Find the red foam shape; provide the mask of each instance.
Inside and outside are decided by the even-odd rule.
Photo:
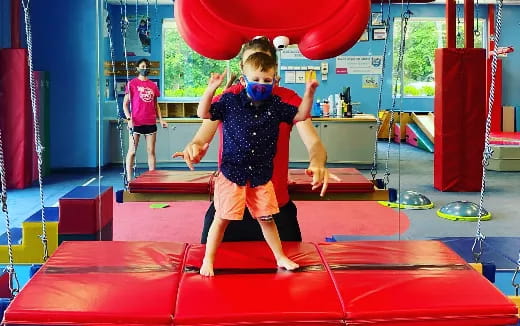
[[[330,277],[323,264],[319,253],[314,244],[304,243],[283,243],[286,254],[302,266],[316,266],[315,271],[293,273],[285,271],[276,272],[276,263],[270,250],[265,242],[250,242],[238,243],[222,243],[218,251],[215,266],[217,276],[210,280],[195,273],[185,273],[181,280],[175,318],[175,325],[187,325],[208,324],[217,325],[238,324],[245,321],[254,325],[260,324],[268,320],[274,325],[284,325],[304,321],[314,321],[314,325],[335,324],[340,325],[343,315],[341,305]],[[204,252],[204,245],[190,245],[185,265],[200,267]],[[201,298],[213,304],[200,304]]]
[[[374,191],[374,184],[364,176],[357,169],[351,168],[331,168],[327,170],[341,179],[339,181],[329,177],[327,192],[332,193],[372,192]],[[310,183],[312,181],[312,177],[306,174],[306,169],[289,169],[289,191],[292,193],[297,192],[301,193],[308,192],[316,192],[316,190],[312,190]]]
[[[59,215],[58,234],[93,234],[99,232],[107,225],[113,221],[113,191],[112,187],[108,187],[108,189],[104,191],[98,196],[94,198],[60,198],[59,203]]]
[[[301,270],[288,272],[277,269],[273,256],[265,242],[225,243],[219,248],[215,265],[217,275],[213,278],[202,278],[197,272],[204,254],[204,246],[173,243],[143,242],[65,242],[21,291],[7,309],[4,322],[8,325],[227,325],[363,325],[383,324],[393,326],[417,325],[422,326],[470,326],[512,325],[517,322],[517,306],[445,245],[437,241],[357,241],[316,245],[311,243],[283,243],[286,254],[302,266]]]
[[[278,36],[285,36],[289,38],[291,44],[297,44],[302,54],[309,59],[323,59],[335,57],[343,53],[355,45],[368,24],[370,11],[370,0],[332,0],[321,2],[294,0],[288,1],[264,0],[259,8],[257,3],[249,1],[235,0],[228,0],[224,7],[221,0],[177,0],[174,6],[174,14],[179,32],[182,37],[191,48],[200,54],[209,58],[223,60],[236,57],[240,51],[242,44],[259,35],[266,36],[272,40]],[[267,9],[268,15],[264,15]]]
[[[0,49],[0,61],[4,67],[0,76],[0,92],[2,103],[0,106],[0,129],[2,132],[2,136],[6,173],[7,188],[14,188],[18,189],[28,187],[32,182],[32,159],[34,150],[32,146],[33,131],[32,124],[32,113],[30,99],[27,58],[27,49]]]
[[[71,325],[87,324],[92,325],[108,324],[129,325],[171,325],[175,307],[176,293],[183,261],[186,245],[177,243],[137,242],[85,242],[64,242],[42,268],[29,282],[10,305],[5,314],[5,323],[9,325],[21,324],[44,325],[66,324]]]
[[[349,325],[381,324],[393,326],[416,325],[420,326],[433,325],[453,326],[458,325],[474,326],[485,325],[507,325],[516,323],[515,306],[495,287],[480,274],[468,265],[444,244],[436,241],[383,241],[365,242],[324,244],[319,246],[324,258],[332,269],[333,277],[345,307],[346,317]]]

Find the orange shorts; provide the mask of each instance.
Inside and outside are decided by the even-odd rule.
[[[268,217],[279,212],[278,204],[272,183],[271,181],[263,185],[252,188],[249,185],[241,186],[229,180],[220,172],[215,181],[214,201],[216,212],[214,217],[229,220],[242,220],[246,205],[252,216],[256,218]]]

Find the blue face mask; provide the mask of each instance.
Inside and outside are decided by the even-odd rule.
[[[150,69],[148,68],[139,68],[137,69],[139,74],[143,76],[148,76],[150,72]]]
[[[246,91],[247,93],[253,101],[262,101],[267,99],[271,96],[274,82],[270,84],[263,84],[258,82],[248,81],[246,76],[244,75],[244,79],[246,83]]]

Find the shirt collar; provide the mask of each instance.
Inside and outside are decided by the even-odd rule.
[[[252,106],[252,101],[247,94],[247,92],[245,88],[244,87],[240,93],[239,92],[240,104],[245,107],[248,106]],[[273,95],[274,97],[273,93],[268,99],[264,100],[260,106],[261,108],[271,104],[273,100]]]

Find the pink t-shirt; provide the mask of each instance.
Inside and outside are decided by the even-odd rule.
[[[160,92],[155,82],[151,81],[150,79],[142,80],[135,78],[130,81],[126,89],[126,94],[130,93],[131,107],[131,112],[133,124],[135,126],[148,125],[152,125],[156,124],[156,113],[157,99],[160,95]]]

